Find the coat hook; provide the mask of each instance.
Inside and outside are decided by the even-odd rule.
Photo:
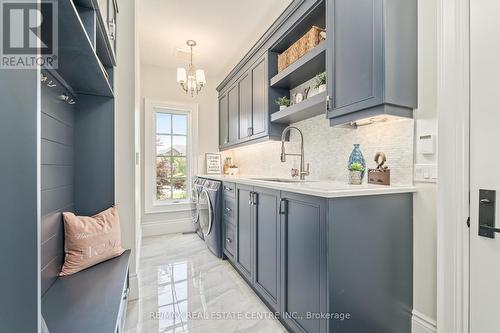
[[[44,82],[48,79],[47,76],[45,76],[42,72],[41,75],[41,79],[40,77],[41,82]]]
[[[62,101],[66,101],[66,103],[69,99],[69,96],[65,94],[60,94],[58,98]]]
[[[56,87],[56,85],[51,79],[47,84],[48,87],[53,88],[51,87]]]
[[[77,102],[73,99],[69,99],[68,102],[68,104],[73,105]]]

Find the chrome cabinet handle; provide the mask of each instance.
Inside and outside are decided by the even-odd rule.
[[[225,210],[229,212],[232,210],[228,207],[226,207]]]
[[[231,188],[224,186],[224,190],[228,191],[232,191],[232,188]]]
[[[232,242],[231,238],[226,238],[226,242],[231,243],[232,243]]]

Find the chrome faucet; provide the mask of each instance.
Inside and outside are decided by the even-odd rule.
[[[303,135],[302,131],[298,128],[294,126],[289,126],[284,129],[282,133],[281,144],[281,162],[286,162],[286,156],[300,156],[300,169],[299,171],[300,179],[303,180],[309,175],[309,163],[307,163],[307,169],[304,168],[305,164],[304,157],[304,142]],[[300,135],[301,150],[300,154],[296,153],[285,153],[285,143],[286,135],[292,128],[298,131]]]

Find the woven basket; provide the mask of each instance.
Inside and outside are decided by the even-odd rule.
[[[321,36],[321,32],[325,31],[325,29],[322,29],[314,25],[308,32],[286,50],[282,54],[278,55],[278,72],[280,72],[292,64],[297,60],[304,55],[310,50],[317,46],[317,45],[325,39]]]

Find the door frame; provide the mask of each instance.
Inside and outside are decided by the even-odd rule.
[[[437,331],[464,333],[469,332],[469,229],[466,224],[469,214],[469,143],[470,91],[469,34],[470,0],[439,0],[437,17],[438,33],[438,129],[439,136],[438,149],[438,198],[437,221]]]

